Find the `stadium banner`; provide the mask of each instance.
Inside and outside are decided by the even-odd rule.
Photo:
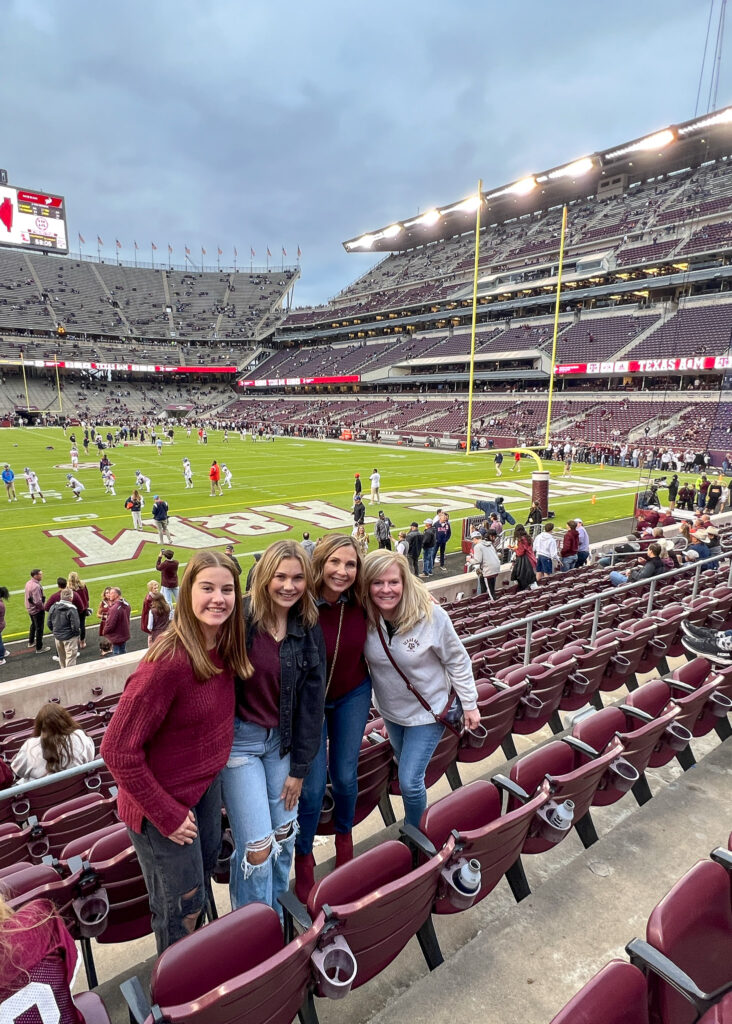
[[[670,358],[653,358],[638,360],[565,364],[556,364],[555,375],[585,374],[590,375],[608,375],[642,373],[666,373],[696,371],[732,370],[732,356],[728,355],[715,356]]]
[[[26,359],[24,361],[1,358],[0,365],[7,365],[44,368],[61,368],[91,370],[157,373],[213,373],[232,374],[240,371],[236,366],[171,366],[148,364],[130,364],[99,362]]]
[[[292,386],[326,384],[343,384],[356,383],[360,382],[360,375],[351,375],[349,376],[333,376],[302,378],[289,378],[242,380],[237,381],[239,387],[262,387],[285,386]]]

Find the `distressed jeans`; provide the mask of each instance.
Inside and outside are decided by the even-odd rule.
[[[228,762],[222,774],[224,802],[235,845],[231,859],[230,894],[232,910],[252,902],[263,902],[273,907],[282,916],[277,899],[278,894],[288,888],[297,824],[297,808],[288,811],[280,797],[290,766],[290,756],[280,757],[280,729],[270,729],[236,718],[234,726],[234,741]],[[247,851],[259,851],[269,848],[269,856],[261,863],[249,863]]]

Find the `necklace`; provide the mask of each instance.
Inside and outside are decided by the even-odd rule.
[[[275,642],[280,642],[280,640],[284,639],[287,630],[287,626],[285,622],[284,626],[279,624],[273,628],[268,630]]]

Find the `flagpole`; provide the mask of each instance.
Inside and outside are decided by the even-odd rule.
[[[138,249],[136,241],[134,244],[134,264],[136,268],[137,266],[137,253]]]
[[[471,449],[472,425],[472,406],[473,400],[476,332],[477,312],[477,295],[479,272],[480,228],[482,197],[482,180],[478,181],[478,202],[476,212],[475,241],[474,267],[471,332],[468,409],[466,447],[466,453],[470,453]]]
[[[563,207],[560,243],[559,263],[558,268],[552,350],[546,423],[545,438],[545,448],[549,445],[552,404],[553,398],[556,358],[560,305],[561,287],[567,219],[567,205]]]
[[[220,258],[218,246],[217,248],[217,271],[220,271]]]
[[[78,238],[79,244],[79,256],[80,262],[82,257],[81,242],[81,237],[79,234]]]
[[[154,243],[151,242],[151,261],[153,270],[155,266],[154,261]]]
[[[98,262],[101,262],[101,248],[99,242],[99,235],[98,237],[97,245],[98,253]]]
[[[60,389],[59,372],[57,355],[58,354],[54,353],[54,357],[56,376],[57,390],[58,394],[59,406],[59,414],[61,415],[63,411],[62,408],[62,398]]]
[[[21,363],[24,385],[25,394],[26,398],[26,407],[29,411],[30,407],[27,382],[24,360],[24,354],[22,348],[20,354],[21,359]]]

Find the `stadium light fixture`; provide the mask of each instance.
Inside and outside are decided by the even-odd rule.
[[[368,249],[373,245],[376,236],[372,234],[365,234],[351,244],[351,248],[361,248]]]
[[[728,107],[721,111],[688,124],[678,130],[679,136],[686,136],[709,127],[726,124],[732,124],[732,107]]]
[[[592,159],[588,157],[584,157],[552,171],[547,174],[537,177],[536,181],[542,183],[546,181],[562,178],[575,178],[583,176],[589,172],[594,167],[594,163]]]
[[[508,190],[521,197],[527,195],[537,187],[537,181],[532,175],[519,180],[510,186]]]
[[[440,213],[437,209],[432,208],[416,219],[415,223],[424,226],[431,226],[438,222],[440,218]]]
[[[461,201],[448,207],[441,209],[440,213],[443,215],[454,213],[474,213],[477,209],[481,202],[481,197],[477,195],[472,195]]]
[[[394,237],[400,233],[403,229],[401,224],[395,223],[386,228],[381,234],[383,238],[389,239]]]
[[[676,135],[672,129],[666,128],[622,148],[604,154],[605,160],[612,160],[636,152],[646,152],[664,148],[676,140]]]

